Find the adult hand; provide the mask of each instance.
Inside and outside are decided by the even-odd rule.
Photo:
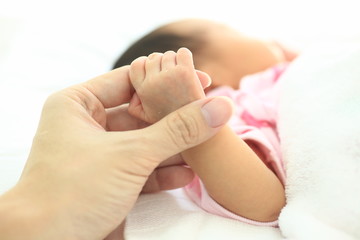
[[[133,89],[130,84],[128,76],[128,67],[123,67],[76,86],[71,87],[50,96],[44,106],[40,122],[26,166],[17,185],[0,198],[0,239],[76,239],[115,239],[118,227],[123,221],[135,202],[149,176],[160,162],[186,149],[196,145],[210,138],[227,122],[232,112],[231,105],[225,98],[204,99],[190,104],[170,114],[155,124],[142,129],[129,131],[118,131],[126,124],[128,128],[131,121],[123,115],[123,104],[129,102],[133,94]],[[138,123],[133,122],[135,128]]]
[[[160,163],[158,166],[151,174],[148,178],[142,190],[142,193],[151,193],[165,190],[169,190],[178,188],[183,187],[190,183],[193,179],[194,175],[193,171],[186,165],[180,154],[175,154],[177,155],[172,156],[166,160]],[[108,110],[107,113],[108,117],[112,119],[118,119],[111,122],[109,128],[113,131],[126,131],[140,129],[144,128],[151,125],[139,119],[129,115],[128,108],[128,104],[125,104],[120,107]]]
[[[194,179],[194,174],[191,168],[188,167],[182,158],[180,153],[175,155],[160,163],[158,167],[152,172],[144,186],[141,193],[151,193],[164,190],[169,190],[178,188],[183,187],[190,183]],[[118,124],[111,126],[111,131],[125,131],[138,129],[146,127],[151,125],[129,114],[129,104],[125,104],[118,108],[114,111],[109,111],[107,115],[112,115],[112,119],[116,117],[120,121],[114,121]],[[202,88],[206,88],[211,85],[211,80],[208,74],[202,71],[196,70],[196,74],[201,84]]]

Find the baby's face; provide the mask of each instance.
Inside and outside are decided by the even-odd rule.
[[[213,57],[203,64],[200,68],[211,76],[213,80],[213,87],[217,87],[223,85],[227,85],[237,89],[241,78],[247,75],[262,71],[281,62],[286,61],[282,52],[275,44],[257,39],[245,36],[230,28],[225,26],[218,26],[215,30],[215,27],[209,37],[209,51],[213,53]]]
[[[248,37],[243,35],[237,31],[225,25],[205,20],[188,20],[177,23],[175,26],[180,34],[185,33],[194,32],[198,29],[204,32],[203,37],[205,37],[207,43],[206,50],[201,57],[201,61],[196,64],[198,69],[208,73],[212,79],[212,84],[211,88],[217,87],[223,85],[227,85],[237,89],[239,86],[240,79],[246,75],[262,71],[281,62],[285,61],[284,55],[281,49],[275,44],[257,39]]]

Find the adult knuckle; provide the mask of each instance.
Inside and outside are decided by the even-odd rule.
[[[194,116],[189,115],[178,112],[174,112],[174,114],[172,114],[167,118],[168,124],[169,136],[170,134],[171,142],[174,144],[178,147],[185,147],[194,144],[198,141],[200,131],[199,126]]]

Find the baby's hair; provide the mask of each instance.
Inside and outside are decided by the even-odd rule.
[[[182,35],[168,31],[163,30],[162,28],[158,28],[142,37],[127,48],[127,50],[118,58],[113,67],[113,68],[117,68],[123,66],[131,64],[132,61],[139,57],[143,56],[147,56],[152,53],[157,52],[163,53],[169,50],[175,51],[176,52],[179,48],[184,47],[188,48],[193,54],[194,58],[194,62],[196,62],[196,59],[199,53],[204,46],[204,41],[200,34]]]

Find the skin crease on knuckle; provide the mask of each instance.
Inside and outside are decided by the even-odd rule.
[[[93,93],[92,88],[90,84],[88,84],[84,87],[78,85],[68,89],[68,90],[63,92],[63,95],[73,100],[75,102],[73,103],[81,104],[84,109],[96,120],[99,120],[99,116],[103,114],[105,110],[103,106]],[[101,122],[100,125],[104,127],[105,123]]]
[[[174,114],[169,116],[166,120],[167,120],[167,123],[169,135],[171,139],[171,144],[173,144],[178,147],[183,148],[192,144],[196,143],[198,139],[200,130],[196,120],[193,116],[182,114],[183,113],[174,112]]]

